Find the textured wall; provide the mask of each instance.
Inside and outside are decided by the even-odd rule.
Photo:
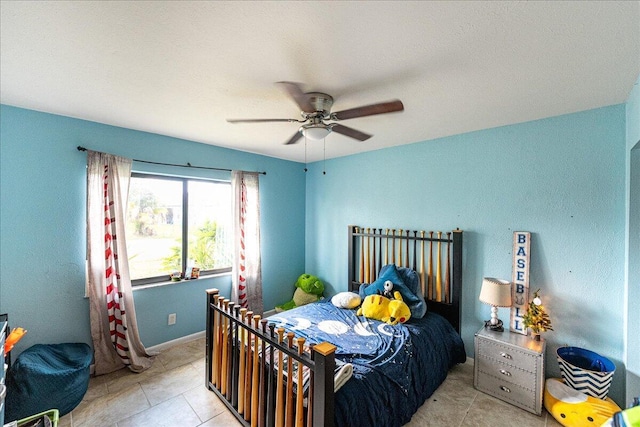
[[[326,175],[321,175],[322,163],[311,164],[307,182],[306,263],[308,271],[320,272],[332,290],[338,291],[347,289],[347,224],[379,227],[442,230],[458,227],[464,230],[464,255],[463,336],[468,354],[473,354],[473,335],[489,316],[489,307],[478,301],[482,276],[511,279],[513,230],[532,232],[530,286],[534,291],[539,287],[556,331],[546,334],[548,375],[559,376],[555,355],[556,347],[566,344],[589,348],[612,359],[619,367],[612,388],[613,395],[622,398],[624,390],[623,342],[625,199],[625,105],[616,106],[471,133],[326,161]],[[508,309],[500,309],[500,318],[508,319]]]
[[[267,171],[267,175],[260,178],[261,196],[263,269],[265,307],[271,307],[291,298],[294,281],[304,269],[304,173],[297,163],[141,132],[6,106],[1,106],[0,121],[1,210],[0,217],[0,312],[9,312],[11,325],[25,327],[29,332],[16,348],[15,355],[32,344],[71,341],[90,342],[88,304],[84,297],[85,245],[86,155],[76,150],[77,145],[137,159],[184,164]],[[205,330],[205,288],[218,287],[229,296],[230,275],[134,292],[141,337],[144,344],[150,346]],[[134,164],[134,169],[184,175],[185,169]],[[167,326],[167,313],[178,313],[176,326]],[[192,170],[190,174],[220,177],[220,173]]]
[[[627,175],[628,201],[627,220],[627,253],[626,308],[627,322],[626,341],[627,371],[627,405],[631,401],[633,396],[640,396],[640,311],[638,307],[640,299],[640,165],[640,75],[631,92],[626,105],[626,119]]]

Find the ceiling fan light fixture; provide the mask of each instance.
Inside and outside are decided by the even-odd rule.
[[[311,124],[309,125],[305,125],[300,128],[300,132],[308,139],[315,140],[322,140],[331,132],[331,128],[323,124]]]

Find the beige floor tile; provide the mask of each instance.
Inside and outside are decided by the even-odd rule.
[[[108,391],[111,392],[121,390],[135,384],[140,383],[146,380],[154,377],[161,373],[168,372],[164,366],[160,361],[156,359],[150,368],[142,372],[138,373],[133,372],[126,368],[117,371],[106,376],[105,381]]]
[[[229,412],[224,412],[215,417],[200,425],[199,427],[240,427],[243,425]]]
[[[204,379],[203,372],[198,372],[190,363],[159,374],[141,382],[140,384],[149,402],[152,406],[172,398],[199,385],[203,385]]]
[[[561,424],[549,413],[545,410],[546,416],[546,427],[562,427],[562,424]]]
[[[206,339],[207,338],[203,337],[194,340],[186,344],[201,352],[199,357],[204,357],[204,354],[206,346]]]
[[[129,417],[145,410],[151,406],[138,383],[127,388],[90,401],[83,401],[72,413],[73,427],[94,427],[98,426],[103,427],[114,426],[118,420]]]
[[[106,384],[106,380],[105,376],[99,376],[97,377],[91,377],[89,381],[89,385],[87,391],[83,397],[83,400],[86,400],[90,401],[103,396],[108,393],[108,389]]]
[[[201,421],[182,395],[180,395],[171,399],[161,403],[135,415],[118,422],[116,427],[195,427],[201,424]]]
[[[177,345],[160,353],[157,357],[165,367],[168,370],[178,367],[203,358],[205,345],[204,341],[199,339],[188,343]]]
[[[470,385],[473,386],[474,366],[473,359],[467,359],[466,363],[456,365],[450,370],[447,376],[447,379],[456,379],[461,380]]]
[[[479,391],[464,419],[460,427],[512,427],[516,425],[519,427],[544,427],[546,422],[546,417],[533,414],[501,401]]]
[[[105,383],[111,382],[112,381],[123,376],[128,376],[131,372],[128,368],[124,367],[122,368],[107,374],[102,375],[95,377],[98,378],[103,379]]]
[[[198,416],[202,422],[206,421],[224,412],[227,412],[227,408],[223,402],[218,398],[216,394],[211,391],[206,389],[204,385],[200,385],[182,394],[184,397]]]
[[[203,383],[204,385],[205,377],[206,362],[204,358],[201,358],[197,360],[192,362],[191,361],[191,365],[197,370],[202,373]]]
[[[57,427],[71,427],[73,426],[72,421],[72,414],[70,413],[60,417],[58,422]]]
[[[205,388],[205,338],[168,348],[157,356],[152,368],[140,374],[133,373],[126,369],[91,379],[89,389],[80,405],[70,414],[60,420],[59,427],[141,427],[149,426],[194,427],[237,427],[242,426],[216,395]],[[541,418],[478,391],[473,388],[473,360],[468,359],[466,363],[454,367],[449,373],[446,380],[415,414],[406,426],[459,427],[562,427],[553,417],[545,412]]]
[[[457,375],[449,375],[447,379],[427,400],[418,410],[407,425],[411,427],[426,426],[456,426],[460,425],[473,404],[474,400],[479,392],[474,389],[472,385],[472,379],[467,378],[468,375],[463,371],[459,370]]]
[[[72,412],[72,419],[75,421],[71,424],[76,427],[83,425],[89,426],[88,422],[92,419],[102,417],[100,416],[108,411],[107,406],[108,397],[104,396],[90,401],[84,399]]]

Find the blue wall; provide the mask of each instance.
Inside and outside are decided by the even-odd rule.
[[[260,176],[261,196],[263,271],[265,307],[272,307],[291,298],[294,280],[304,271],[304,173],[300,164],[208,145],[2,105],[0,112],[0,207],[0,312],[8,312],[11,325],[25,327],[29,332],[16,347],[14,356],[32,344],[71,341],[90,342],[88,302],[84,295],[85,267],[85,246],[86,154],[75,150],[78,145],[127,157],[152,161],[236,169],[267,171],[267,176]],[[201,331],[205,325],[205,288],[218,287],[228,296],[231,279],[229,275],[133,292],[142,342],[148,347]],[[193,173],[183,168],[170,168],[134,163],[134,169],[177,174]],[[167,313],[177,313],[176,326],[167,326]],[[197,176],[221,176],[213,172],[194,171]]]
[[[640,299],[640,234],[637,230],[640,230],[640,75],[632,90],[626,105],[627,181],[628,194],[627,213],[627,250],[626,289],[627,329],[626,333],[627,377],[627,404],[635,396],[640,396],[640,332],[640,311],[637,306]]]
[[[88,306],[84,293],[85,155],[74,148],[78,145],[129,157],[158,161],[268,171],[261,179],[263,266],[266,308],[291,298],[293,281],[301,271],[315,272],[326,282],[328,294],[347,289],[347,224],[441,230],[459,227],[465,231],[463,318],[462,332],[469,356],[473,351],[473,335],[489,315],[489,307],[477,301],[482,276],[511,277],[512,231],[532,231],[531,288],[540,288],[556,331],[548,333],[547,376],[559,376],[554,349],[565,344],[587,347],[612,359],[619,367],[610,393],[621,404],[625,386],[624,348],[625,264],[625,162],[629,152],[626,122],[636,102],[615,106],[334,159],[326,162],[327,175],[322,175],[323,163],[312,163],[306,176],[300,164],[171,138],[5,106],[0,109],[1,214],[0,219],[0,312],[9,312],[12,323],[30,329],[17,352],[36,342],[89,341]],[[147,347],[202,330],[204,323],[204,289],[216,286],[227,292],[231,278],[227,276],[134,292],[142,338]],[[166,326],[167,313],[177,312],[177,326]],[[500,309],[500,318],[508,319],[508,310]]]
[[[630,150],[637,146],[637,144],[640,140],[640,76],[639,76],[632,89],[626,104],[626,133],[627,149]]]
[[[548,341],[547,376],[560,376],[554,350],[565,344],[589,348],[612,359],[618,367],[611,393],[615,400],[624,394],[623,337],[625,201],[625,105],[615,106],[334,159],[326,162],[327,175],[321,175],[322,163],[310,164],[306,194],[306,270],[321,271],[330,289],[338,291],[347,289],[347,224],[420,230],[448,230],[458,227],[464,231],[464,282],[462,335],[469,355],[473,354],[473,335],[489,316],[489,307],[477,301],[483,276],[511,279],[513,231],[530,231],[532,235],[530,285],[533,291],[539,287],[556,331],[543,335]],[[508,319],[509,309],[500,309],[500,318]]]

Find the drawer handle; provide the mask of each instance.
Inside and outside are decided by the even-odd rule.
[[[502,386],[500,386],[500,388],[502,391],[506,391],[504,392],[510,393],[511,391],[508,387]]]
[[[511,376],[512,374],[510,372],[503,369],[502,368],[499,372],[504,375],[507,376]]]
[[[501,351],[500,356],[506,359],[512,359],[512,356],[504,352],[502,352]]]

